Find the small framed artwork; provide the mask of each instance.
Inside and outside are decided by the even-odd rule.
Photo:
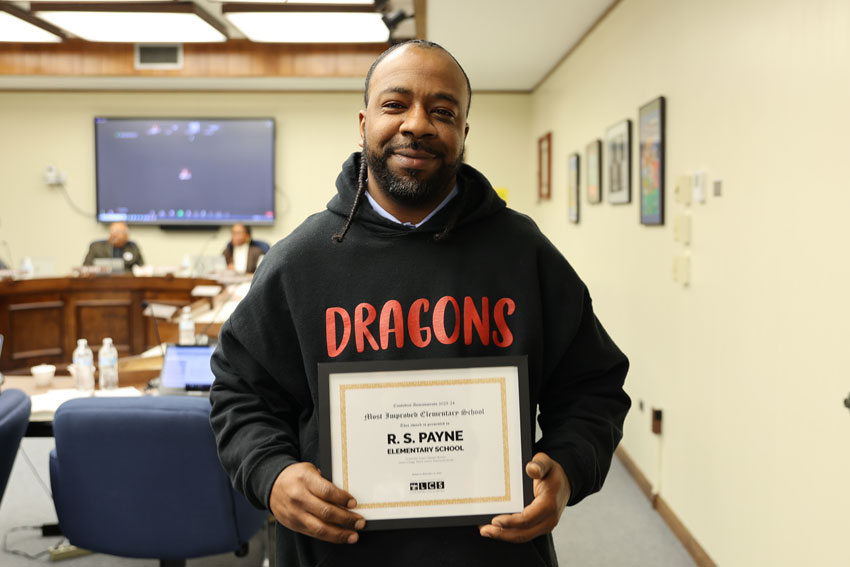
[[[601,173],[602,159],[601,140],[597,139],[589,144],[586,149],[585,171],[587,202],[590,204],[597,204],[602,202],[602,192]]]
[[[641,223],[645,225],[664,225],[664,165],[665,145],[664,141],[665,121],[665,97],[659,97],[639,108],[639,155],[640,219]]]
[[[568,217],[571,222],[575,223],[579,223],[580,166],[580,158],[578,153],[572,153],[568,159]]]
[[[624,120],[608,128],[606,132],[605,142],[606,146],[607,181],[608,191],[608,202],[614,204],[626,204],[631,202],[630,164],[631,150],[631,120]]]
[[[549,132],[538,139],[538,200],[547,200],[551,198],[551,140],[552,134]]]

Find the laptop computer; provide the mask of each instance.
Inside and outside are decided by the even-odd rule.
[[[95,258],[92,264],[96,267],[103,267],[107,269],[108,273],[123,273],[125,269],[124,259],[120,258]]]
[[[208,392],[215,378],[210,367],[210,359],[215,349],[215,345],[187,345],[167,344],[160,379],[160,392],[164,394],[184,394],[189,392],[200,393]]]

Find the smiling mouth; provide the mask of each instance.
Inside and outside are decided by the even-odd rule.
[[[438,157],[436,154],[421,150],[417,150],[406,148],[394,150],[392,154],[399,166],[406,169],[421,169],[427,167],[432,164],[434,160]]]

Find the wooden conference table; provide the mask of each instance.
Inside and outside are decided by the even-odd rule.
[[[143,315],[143,302],[163,303],[179,307],[190,304],[193,299],[191,292],[197,285],[213,285],[215,281],[207,279],[175,277],[135,277],[129,275],[69,277],[0,281],[0,333],[6,337],[0,360],[0,371],[7,375],[28,370],[31,366],[42,363],[56,364],[60,371],[69,364],[78,338],[86,338],[95,354],[104,337],[111,337],[121,357],[138,354],[163,341],[174,341],[177,333],[177,324],[162,322],[159,327],[160,341],[149,317]],[[219,332],[217,327],[205,329],[214,337]]]

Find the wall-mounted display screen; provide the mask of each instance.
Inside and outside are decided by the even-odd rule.
[[[239,222],[255,225],[269,225],[275,222],[274,184],[275,124],[273,118],[120,118],[96,117],[95,122],[97,219],[101,222],[123,221],[132,224],[175,225],[221,225]]]

